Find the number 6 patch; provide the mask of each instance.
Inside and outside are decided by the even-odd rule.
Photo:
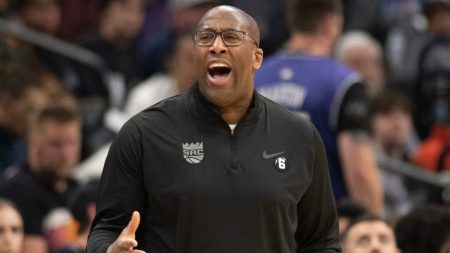
[[[285,171],[287,168],[287,161],[285,157],[280,157],[275,160],[275,166],[278,170],[283,171]]]

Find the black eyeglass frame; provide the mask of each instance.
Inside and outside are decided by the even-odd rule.
[[[255,39],[247,32],[236,30],[227,30],[219,32],[212,31],[206,30],[202,30],[198,31],[194,31],[192,34],[192,39],[195,45],[205,47],[210,47],[214,43],[216,39],[218,34],[221,36],[222,42],[223,42],[225,46],[230,47],[239,46],[243,44],[245,39],[245,37],[246,35],[252,39],[257,48],[259,48],[259,46]],[[243,34],[241,43],[240,44],[232,45],[228,45],[226,41],[225,41],[223,37],[223,33],[227,33],[228,32],[236,32],[241,33]],[[214,38],[212,39],[211,43],[207,44],[198,44],[196,37],[197,33],[201,33],[199,32],[206,32],[212,34],[214,34]]]

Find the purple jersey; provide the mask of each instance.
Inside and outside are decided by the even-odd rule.
[[[349,88],[359,80],[358,76],[348,68],[327,57],[313,56],[295,53],[280,53],[266,59],[260,70],[258,70],[255,76],[255,86],[258,92],[263,95],[286,107],[295,113],[309,117],[318,130],[324,142],[327,153],[328,163],[335,196],[338,201],[347,195],[337,148],[337,132],[339,114],[343,99]]]

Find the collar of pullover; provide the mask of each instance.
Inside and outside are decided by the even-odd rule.
[[[208,121],[218,122],[219,121],[226,124],[217,110],[201,93],[199,87],[197,82],[186,94],[188,97],[189,109],[196,112],[197,116],[204,118]],[[262,111],[262,103],[258,93],[254,91],[251,103],[246,113],[243,117],[238,123],[238,125],[243,125],[255,121],[259,118]]]

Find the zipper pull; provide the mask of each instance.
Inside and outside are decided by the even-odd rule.
[[[229,125],[231,136],[234,136],[235,130],[237,124],[229,124]]]

